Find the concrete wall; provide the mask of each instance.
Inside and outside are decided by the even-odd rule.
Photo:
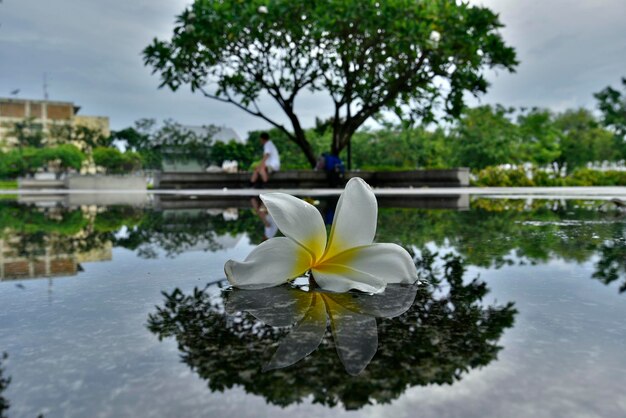
[[[145,177],[141,176],[89,175],[85,176],[69,176],[65,181],[66,188],[73,190],[147,190],[147,181]]]

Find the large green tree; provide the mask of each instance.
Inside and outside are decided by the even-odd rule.
[[[616,145],[620,150],[621,158],[626,160],[626,76],[622,80],[623,93],[609,86],[594,95],[598,102],[598,107],[603,116],[602,118],[603,124],[614,132]]]
[[[603,115],[603,121],[605,125],[612,128],[621,139],[626,140],[626,77],[621,79],[624,92],[622,92],[609,86],[594,95],[594,96],[598,101],[598,107]]]
[[[466,110],[461,118],[453,128],[450,134],[455,164],[476,169],[507,163],[517,163],[524,162],[521,153],[521,143],[519,126],[510,119],[510,114],[514,111],[498,105],[494,107],[486,105]]]
[[[163,160],[164,156],[181,161],[193,159],[207,163],[211,162],[211,148],[214,143],[213,136],[220,130],[216,126],[210,125],[201,130],[194,130],[170,119],[164,120],[162,124],[158,125],[156,119],[144,118],[136,121],[134,126],[113,132],[112,138],[117,141],[123,143],[125,147],[138,153],[141,157],[145,168],[154,169],[162,169]]]
[[[615,161],[620,159],[619,151],[615,146],[615,142],[613,134],[602,127],[589,110],[582,108],[575,110],[568,110],[556,116],[554,123],[559,132],[561,154],[557,159],[558,167],[566,167],[568,173],[591,162]]]
[[[559,139],[559,132],[554,124],[552,112],[545,109],[534,108],[529,111],[522,113],[518,118],[519,134],[522,142],[521,146],[524,160],[534,163],[541,167],[553,164],[561,154]]]
[[[186,84],[210,98],[234,105],[248,113],[261,118],[282,131],[301,148],[311,166],[315,164],[316,156],[296,111],[296,101],[302,91],[327,91],[332,99],[333,108],[331,152],[338,153],[347,146],[352,136],[364,122],[381,111],[390,110],[410,119],[430,119],[435,108],[442,107],[446,114],[457,116],[463,107],[463,96],[467,92],[477,95],[486,91],[488,84],[483,75],[484,68],[502,67],[512,72],[517,63],[514,50],[506,45],[498,31],[502,26],[496,14],[486,8],[452,0],[313,0],[249,0],[195,0],[191,6],[179,14],[171,41],[156,40],[144,50],[144,62],[161,76],[161,85],[175,90]],[[291,126],[285,126],[259,106],[259,98],[268,94],[283,111]]]

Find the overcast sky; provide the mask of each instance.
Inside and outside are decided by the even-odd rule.
[[[268,127],[265,123],[226,104],[217,103],[191,94],[186,88],[176,93],[158,89],[158,80],[142,63],[141,50],[155,37],[164,38],[170,35],[175,17],[190,2],[185,0],[0,0],[0,97],[7,97],[12,90],[20,88],[20,98],[43,98],[43,73],[47,72],[50,99],[73,101],[82,108],[81,114],[110,116],[112,129],[124,128],[141,117],[172,118],[185,124],[213,124],[231,126],[243,137],[248,130]],[[617,85],[621,76],[626,76],[626,0],[482,0],[474,2],[484,4],[499,13],[505,26],[502,32],[507,42],[516,48],[521,64],[515,74],[490,73],[491,90],[480,100],[484,103],[501,103],[508,106],[541,106],[558,110],[579,106],[594,107],[593,93],[610,84]],[[301,97],[297,104],[304,126],[312,126],[315,116],[330,116],[330,108],[326,96]],[[278,117],[280,111],[267,102],[272,111]]]

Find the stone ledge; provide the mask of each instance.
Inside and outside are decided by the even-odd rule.
[[[457,168],[442,170],[420,170],[385,172],[361,171],[346,172],[346,180],[355,177],[361,177],[374,187],[464,187],[469,186],[469,168]],[[178,173],[166,172],[159,175],[157,187],[161,189],[190,189],[201,188],[205,189],[220,188],[248,188],[250,173]],[[329,187],[326,172],[309,170],[288,170],[271,174],[269,186],[283,188],[287,187],[310,188]]]

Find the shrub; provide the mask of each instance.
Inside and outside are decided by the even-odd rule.
[[[15,150],[4,153],[0,152],[0,178],[8,179],[12,179],[17,177],[22,174],[25,170],[25,162],[16,150]]]
[[[141,156],[135,152],[130,152],[122,153],[117,148],[109,147],[97,147],[93,153],[93,157],[95,164],[106,169],[107,173],[116,174],[122,174],[131,172],[140,169],[142,164]]]
[[[86,158],[85,154],[75,146],[70,144],[64,144],[56,147],[43,149],[41,150],[43,157],[46,161],[50,161],[57,160],[61,168],[65,170],[70,169],[80,170],[83,162]]]
[[[0,178],[14,178],[26,175],[32,175],[52,161],[58,161],[60,168],[64,170],[71,169],[79,170],[86,157],[77,147],[68,144],[55,147],[45,148],[36,148],[28,147],[12,150],[5,153],[0,153]]]
[[[476,177],[472,184],[476,186],[489,187],[529,187],[534,185],[531,179],[527,177],[526,171],[522,168],[507,169],[495,166],[489,166],[477,172]]]
[[[626,172],[618,171],[599,171],[586,168],[582,168],[574,171],[566,180],[567,186],[622,186],[626,185]]]
[[[491,166],[479,171],[475,174],[475,178],[472,182],[473,186],[494,187],[530,187],[534,186],[541,187],[572,186],[622,186],[626,185],[626,172],[620,171],[602,171],[585,168],[581,168],[576,170],[570,175],[566,177],[555,177],[552,173],[534,168],[531,169],[532,178],[529,178],[526,171],[522,168],[507,169],[500,167]]]

